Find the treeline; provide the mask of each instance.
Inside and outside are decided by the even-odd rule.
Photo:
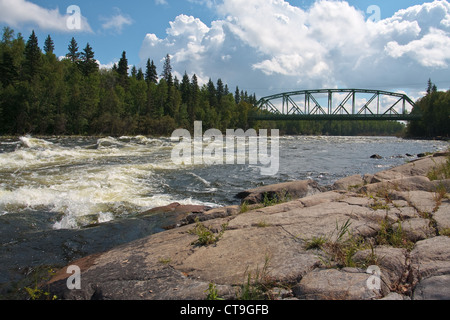
[[[405,125],[399,122],[395,121],[353,120],[339,120],[305,121],[307,120],[295,121],[290,121],[278,121],[270,123],[262,121],[259,125],[265,128],[278,128],[282,134],[291,135],[319,135],[342,136],[402,136],[404,133]]]
[[[169,135],[177,128],[193,129],[194,120],[203,121],[203,129],[216,128],[223,132],[227,129],[278,128],[282,134],[299,135],[399,135],[404,131],[404,125],[397,122],[363,121],[280,121],[274,122],[252,121],[250,116],[256,109],[257,97],[237,88],[231,92],[226,84],[220,79],[200,85],[195,74],[191,77],[185,73],[181,80],[173,76],[170,55],[166,56],[163,71],[159,74],[154,62],[149,58],[144,69],[129,66],[125,50],[118,63],[109,69],[99,68],[93,49],[88,42],[82,51],[74,38],[69,42],[65,59],[58,59],[54,53],[55,45],[50,35],[45,40],[41,50],[34,30],[26,42],[21,34],[16,34],[10,27],[4,27],[0,46],[0,134],[9,135],[36,134],[41,135]],[[437,97],[432,100],[441,101]]]
[[[164,69],[159,77],[154,62],[149,59],[145,70],[129,67],[125,50],[119,62],[110,69],[100,69],[95,57],[93,49],[89,43],[80,52],[76,40],[72,37],[65,59],[60,60],[54,55],[55,44],[49,34],[41,51],[34,30],[26,42],[20,34],[15,37],[14,30],[5,27],[0,45],[0,134],[77,135],[98,135],[151,134],[169,135],[178,127],[190,129],[196,119],[204,122],[204,128],[249,128],[248,116],[256,102],[256,97],[238,88],[230,92],[228,86],[219,79],[215,83],[211,80],[203,86],[199,86],[196,74],[189,78],[186,72],[181,80],[173,77],[169,54],[165,60]]]
[[[427,94],[416,102],[416,107],[412,110],[412,114],[422,114],[422,119],[418,121],[411,121],[407,128],[407,137],[424,137],[428,138],[433,137],[450,137],[450,90],[446,91],[447,92],[438,91],[436,85],[432,83],[431,79],[429,79],[427,89]]]

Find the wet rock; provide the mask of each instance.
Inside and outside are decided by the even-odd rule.
[[[379,154],[375,154],[370,157],[372,159],[382,159],[382,156],[378,155]]]

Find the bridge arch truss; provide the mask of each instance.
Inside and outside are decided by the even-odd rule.
[[[358,120],[362,119],[369,120],[410,120],[419,119],[421,115],[408,113],[408,109],[414,108],[415,104],[408,96],[404,94],[378,90],[356,89],[319,89],[315,90],[307,90],[287,92],[273,95],[261,98],[257,104],[259,112],[254,118],[258,120],[287,120],[291,119],[304,120]],[[360,98],[363,94],[364,98]]]

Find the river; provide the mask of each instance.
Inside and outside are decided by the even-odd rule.
[[[27,136],[0,139],[0,258],[1,270],[0,285],[4,294],[12,289],[1,284],[18,279],[17,274],[26,274],[27,268],[40,265],[60,265],[95,251],[108,249],[116,245],[160,230],[159,223],[163,217],[154,217],[144,229],[141,224],[132,224],[138,214],[150,209],[176,202],[183,204],[203,204],[211,207],[238,204],[238,200],[234,196],[241,191],[259,186],[295,180],[313,179],[322,185],[329,185],[341,178],[355,174],[374,173],[415,159],[419,153],[431,152],[447,149],[448,143],[443,141],[407,140],[391,137],[284,136],[279,139],[279,171],[274,175],[262,175],[258,166],[246,164],[213,164],[177,165],[172,160],[171,153],[177,143],[168,138],[151,138],[142,136],[113,138],[72,137],[68,138],[38,138]],[[379,154],[383,159],[369,158],[374,154]]]

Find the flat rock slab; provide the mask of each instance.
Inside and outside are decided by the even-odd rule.
[[[293,290],[296,297],[308,300],[369,300],[382,298],[381,287],[380,283],[380,289],[372,289],[368,286],[368,282],[371,275],[359,269],[353,268],[345,268],[341,270],[333,269],[317,269],[307,274]]]

